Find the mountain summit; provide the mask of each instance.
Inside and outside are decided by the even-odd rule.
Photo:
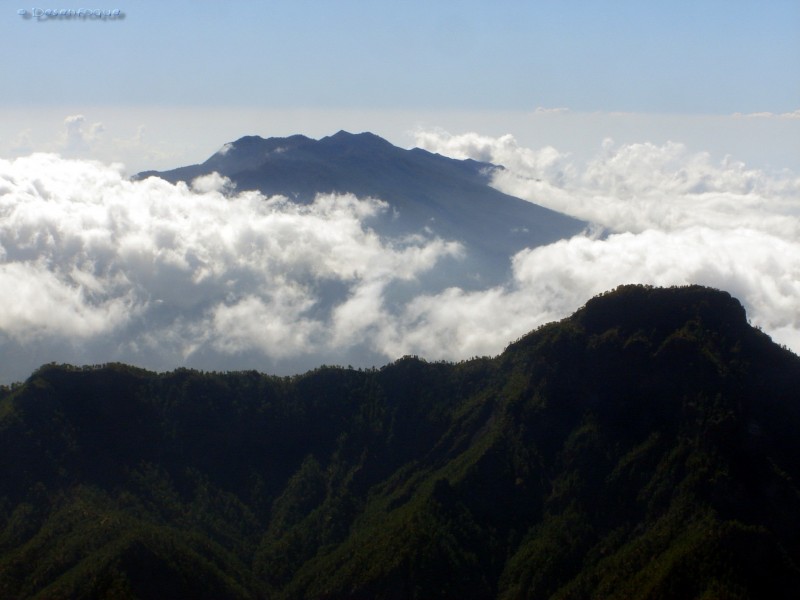
[[[380,235],[395,236],[424,233],[459,242],[464,246],[466,255],[459,273],[484,283],[501,281],[508,269],[510,256],[523,249],[551,243],[576,234],[585,228],[586,223],[498,191],[489,185],[492,173],[502,167],[472,160],[455,160],[417,148],[410,150],[402,149],[371,133],[354,134],[341,131],[334,135],[316,140],[300,135],[283,138],[244,137],[227,144],[203,163],[162,172],[150,171],[140,173],[136,178],[157,176],[171,182],[185,181],[189,183],[197,177],[215,172],[229,178],[239,191],[257,190],[266,195],[283,195],[298,202],[311,202],[318,193],[351,193],[362,198],[378,198],[388,203],[391,209],[371,225]]]

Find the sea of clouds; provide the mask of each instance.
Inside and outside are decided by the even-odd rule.
[[[594,295],[627,282],[666,285],[697,283],[728,290],[742,301],[752,322],[797,353],[800,343],[800,177],[790,172],[768,173],[730,159],[717,163],[678,144],[604,144],[590,162],[579,164],[554,148],[521,148],[510,135],[497,138],[430,130],[417,135],[418,146],[457,158],[471,158],[503,165],[492,185],[505,192],[594,223],[593,232],[509,256],[514,275],[501,286],[471,292],[455,288],[415,293],[415,282],[463,255],[460,244],[424,233],[400,239],[382,239],[369,227],[372,219],[391,208],[379,199],[320,195],[312,205],[297,205],[282,197],[266,198],[255,192],[237,193],[226,179],[211,174],[185,186],[156,179],[130,181],[121,166],[40,154],[0,162],[0,382],[21,380],[43,362],[101,363],[118,360],[161,370],[183,365],[209,369],[255,368],[278,373],[298,372],[321,363],[378,365],[406,354],[452,360],[499,353],[509,342],[543,323],[567,316]]]

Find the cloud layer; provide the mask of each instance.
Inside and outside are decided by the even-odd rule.
[[[155,178],[133,183],[124,178],[120,168],[40,154],[9,162],[0,160],[0,323],[5,359],[13,361],[9,347],[32,348],[39,361],[68,360],[95,362],[126,360],[153,367],[192,363],[194,355],[249,356],[249,361],[290,358],[306,354],[330,353],[354,342],[352,333],[367,330],[380,315],[384,288],[393,282],[410,281],[434,267],[442,257],[460,255],[460,245],[419,235],[412,239],[382,240],[369,229],[369,219],[388,208],[383,202],[346,196],[319,196],[313,204],[303,207],[280,197],[266,199],[258,193],[233,194],[229,181],[215,175],[200,178],[191,185],[173,185]],[[49,356],[53,348],[67,347],[69,356]]]
[[[155,178],[136,182],[127,181],[121,166],[36,154],[0,165],[0,381],[19,380],[41,363],[53,360],[88,364],[120,359],[151,368],[171,368],[183,364],[205,368],[255,368],[278,372],[296,372],[322,362],[374,364],[412,353],[435,359],[456,359],[499,352],[510,341],[543,323],[567,316],[593,295],[625,283],[677,284],[698,283],[725,289],[742,299],[752,320],[780,342],[800,351],[800,179],[789,173],[768,174],[729,159],[718,164],[675,143],[616,145],[608,141],[589,164],[579,165],[554,148],[521,148],[510,135],[497,138],[429,132],[419,134],[418,145],[443,154],[503,164],[493,183],[499,189],[597,224],[599,232],[524,251],[511,258],[514,276],[502,286],[477,291],[423,288],[419,281],[462,255],[459,243],[421,234],[407,239],[382,239],[370,229],[370,220],[390,207],[378,199],[320,195],[312,205],[297,205],[280,197],[266,198],[254,192],[237,193],[226,179],[214,175],[176,186]]]
[[[496,297],[529,323],[539,322],[538,310],[555,319],[578,307],[591,295],[624,283],[647,283],[657,285],[702,284],[725,289],[742,299],[753,322],[796,351],[800,350],[800,177],[790,172],[766,173],[729,158],[715,165],[706,153],[690,153],[684,145],[672,142],[659,146],[647,143],[618,146],[606,139],[595,158],[584,165],[577,165],[566,155],[551,147],[536,150],[520,147],[511,135],[493,138],[472,133],[454,136],[442,131],[421,132],[416,140],[421,147],[454,157],[488,161],[506,167],[495,174],[493,185],[502,191],[598,224],[606,233],[595,238],[578,237],[514,256],[514,280]],[[529,295],[548,300],[530,300],[530,311],[520,310]]]

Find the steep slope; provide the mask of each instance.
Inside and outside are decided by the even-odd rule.
[[[431,232],[446,239],[460,241],[466,247],[466,257],[459,267],[460,279],[468,283],[479,275],[483,282],[501,281],[509,266],[509,257],[523,248],[547,244],[579,233],[587,224],[488,187],[491,172],[499,167],[470,160],[459,161],[418,149],[404,150],[371,133],[353,134],[341,131],[335,135],[316,140],[299,135],[283,138],[244,137],[226,145],[204,163],[163,172],[146,171],[136,177],[157,176],[172,182],[191,181],[201,175],[217,172],[231,179],[239,190],[258,190],[267,195],[281,194],[300,202],[310,202],[317,193],[352,193],[360,197],[374,197],[386,201],[391,208],[372,225],[381,235],[398,236]]]
[[[0,516],[0,593],[5,597],[159,597],[165,594],[197,597],[372,598],[789,598],[800,583],[800,398],[800,360],[748,325],[742,306],[727,294],[699,287],[663,289],[624,287],[594,299],[569,319],[543,327],[512,344],[500,357],[454,364],[427,363],[411,356],[378,370],[358,371],[325,367],[294,378],[275,378],[253,373],[206,374],[184,370],[159,375],[119,365],[91,368],[45,366],[0,398]]]

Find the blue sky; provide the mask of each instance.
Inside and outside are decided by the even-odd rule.
[[[25,19],[18,10],[35,11],[36,3],[2,1],[0,38],[9,58],[0,71],[3,82],[0,156],[54,147],[65,117],[84,114],[86,126],[101,122],[106,143],[94,143],[97,158],[160,166],[203,157],[227,140],[249,133],[284,135],[296,132],[322,136],[342,128],[371,129],[405,146],[412,142],[408,132],[418,127],[464,127],[490,134],[513,133],[528,143],[576,139],[575,127],[587,127],[586,143],[594,149],[605,135],[626,139],[637,127],[642,136],[657,142],[676,135],[696,147],[721,127],[685,121],[679,126],[673,117],[728,117],[736,113],[786,115],[800,109],[800,5],[797,1],[653,2],[452,1],[385,3],[351,0],[280,0],[271,2],[202,0],[138,1],[102,4],[101,9],[122,9],[124,20],[101,22]],[[780,164],[779,155],[794,154],[791,138],[798,124],[787,129],[764,123],[759,131],[739,123],[727,128],[740,140],[712,151],[740,153],[746,140],[774,140],[776,150],[762,162],[795,167],[792,159]],[[532,125],[528,116],[537,109],[566,108],[574,114],[598,114],[598,120],[618,112],[654,116],[654,121],[611,126],[538,116]],[[148,144],[140,162],[134,158],[131,139],[140,141],[145,130]],[[210,128],[204,138],[195,130],[198,119]]]
[[[797,110],[800,99],[800,3],[780,0],[765,2],[520,2],[451,1],[387,3],[347,0],[214,1],[210,0],[111,3],[100,8],[120,8],[126,15],[124,21],[100,23],[25,20],[16,14],[18,8],[33,10],[27,3],[5,1],[1,38],[16,58],[6,63],[4,79],[16,82],[1,98],[2,104],[77,104],[226,105],[411,108],[512,109],[563,106],[582,111],[676,112],[680,113],[785,112]]]

